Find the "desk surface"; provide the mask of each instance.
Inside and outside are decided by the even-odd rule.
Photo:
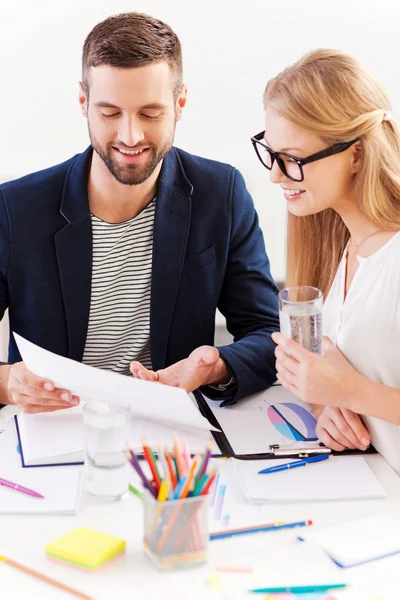
[[[249,586],[250,576],[255,584],[273,586],[346,581],[352,587],[337,595],[338,600],[399,600],[398,575],[400,568],[400,555],[346,570],[340,569],[318,548],[295,541],[297,532],[286,531],[232,538],[210,543],[209,564],[186,572],[160,573],[154,570],[142,552],[142,503],[132,494],[117,503],[111,504],[92,503],[85,498],[78,516],[0,516],[0,553],[12,558],[68,584],[98,600],[152,599],[157,598],[180,600],[203,598],[239,599],[252,596],[244,593]],[[389,495],[385,500],[268,505],[260,508],[260,522],[302,520],[311,518],[316,526],[324,526],[387,510],[400,517],[400,480],[380,456],[374,455],[366,459]],[[45,544],[77,526],[85,526],[127,539],[127,554],[98,573],[81,572],[47,561],[44,552]],[[3,564],[0,564],[0,592],[7,600],[36,598],[56,600],[74,597]],[[235,573],[221,575],[222,592],[213,591],[209,585],[209,575],[215,573],[216,567],[226,565],[252,565],[256,571],[252,576]],[[242,502],[233,479],[230,483],[236,502]],[[2,461],[18,459],[0,453],[0,469]],[[11,422],[0,422],[0,429],[10,430]],[[222,468],[229,472],[230,462],[220,459]],[[246,505],[240,504],[246,512]]]

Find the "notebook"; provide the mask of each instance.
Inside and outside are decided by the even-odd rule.
[[[307,541],[322,547],[329,556],[339,567],[346,568],[358,565],[389,556],[400,552],[400,520],[388,513],[380,513],[371,516],[321,529],[312,530],[298,538],[302,541]]]
[[[22,466],[27,467],[50,466],[76,464],[82,464],[84,459],[84,436],[82,406],[54,412],[31,415],[20,413],[15,419],[19,441]],[[129,440],[126,441],[134,450],[140,453],[142,449],[141,441],[144,437],[149,444],[156,447],[163,445],[168,450],[172,449],[174,432],[183,435],[192,453],[203,452],[210,435],[208,431],[179,426],[175,428],[132,416]],[[219,454],[218,446],[214,444],[214,454]]]
[[[327,460],[294,469],[260,475],[258,471],[278,464],[292,462],[288,459],[253,461],[234,461],[234,465],[243,494],[248,502],[257,503],[309,502],[316,501],[372,499],[385,498],[386,493],[363,457],[357,456],[332,456]]]
[[[62,467],[52,470],[50,475],[49,470],[45,468],[30,470],[18,468],[10,469],[2,465],[0,472],[2,478],[32,490],[44,496],[44,498],[37,498],[0,485],[0,514],[34,514],[67,515],[77,514],[81,495],[81,468],[66,468]]]

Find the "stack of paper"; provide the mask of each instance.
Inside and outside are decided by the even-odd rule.
[[[388,513],[381,513],[372,516],[322,529],[310,531],[301,536],[301,540],[308,541],[321,546],[337,565],[344,568],[358,565],[395,554],[400,552],[400,521]]]
[[[328,460],[278,472],[258,475],[258,471],[280,464],[292,462],[286,459],[254,461],[235,460],[234,464],[243,493],[248,501],[257,503],[341,500],[371,499],[382,498],[386,496],[385,492],[363,457],[349,456],[331,456]]]

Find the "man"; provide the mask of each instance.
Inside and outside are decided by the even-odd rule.
[[[91,147],[64,163],[0,186],[0,318],[9,306],[10,329],[52,352],[101,368],[182,387],[189,391],[202,386],[211,397],[221,397],[230,403],[270,385],[275,378],[274,344],[270,334],[278,329],[276,286],[272,279],[257,216],[241,175],[233,167],[193,156],[172,146],[176,122],[180,119],[186,103],[186,88],[182,83],[182,63],[180,42],[170,27],[151,17],[133,12],[108,18],[96,26],[85,40],[79,100],[88,124]],[[17,404],[27,413],[61,409],[79,402],[68,390],[55,389],[52,382],[38,378],[26,369],[11,335],[8,364],[0,366],[0,402]],[[226,347],[214,348],[215,309],[219,306],[236,341]]]

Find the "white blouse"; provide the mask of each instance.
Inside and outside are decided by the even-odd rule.
[[[394,388],[400,389],[400,232],[398,232],[388,242],[372,255],[366,258],[358,256],[359,265],[345,300],[344,296],[347,255],[345,250],[333,283],[324,305],[323,316],[323,333],[331,339],[356,369],[367,378]],[[374,417],[362,417],[370,432],[372,444],[388,462],[396,472],[400,474],[400,427]]]

